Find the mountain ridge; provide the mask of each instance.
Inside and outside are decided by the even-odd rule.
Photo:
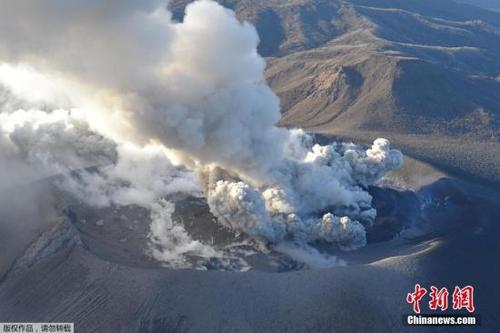
[[[239,19],[251,22],[255,25],[261,39],[259,51],[267,59],[266,79],[281,101],[282,118],[279,125],[289,127],[300,127],[310,131],[350,137],[354,140],[383,133],[385,137],[393,137],[400,146],[413,146],[411,136],[433,136],[436,145],[445,145],[450,140],[474,150],[475,144],[500,142],[500,14],[489,10],[448,0],[391,0],[297,0],[291,1],[269,0],[219,0],[221,4],[234,10]],[[190,0],[177,0],[170,3],[175,18],[182,20],[183,9]],[[486,170],[479,175],[500,181],[500,171]],[[499,153],[483,156],[491,164],[500,163]],[[472,159],[466,151],[460,159]]]

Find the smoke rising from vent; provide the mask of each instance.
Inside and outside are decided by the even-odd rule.
[[[103,166],[100,173],[88,173],[76,180],[70,177],[60,185],[82,198],[91,198],[93,205],[138,204],[152,210],[152,240],[158,245],[165,244],[163,255],[155,255],[173,261],[187,253],[216,257],[214,252],[193,241],[171,221],[172,206],[164,201],[166,195],[177,192],[203,192],[212,212],[223,226],[245,233],[265,244],[297,244],[302,248],[315,241],[331,242],[344,250],[353,250],[366,245],[365,226],[369,226],[376,216],[367,187],[388,172],[401,167],[402,153],[391,149],[388,140],[378,138],[368,151],[352,144],[314,145],[311,137],[299,130],[288,130],[274,126],[280,117],[279,100],[266,83],[264,76],[265,62],[257,53],[258,36],[254,27],[238,20],[233,12],[211,1],[201,0],[187,6],[184,22],[174,22],[163,1],[86,1],[78,0],[12,1],[0,0],[0,62],[25,66],[3,65],[0,69],[0,83],[7,87],[9,94],[3,106],[0,145],[8,147],[0,153],[0,165],[13,174],[17,168],[7,165],[14,155],[19,164],[29,166],[39,164],[49,171],[66,172],[73,169],[96,165]],[[25,75],[40,75],[52,85],[27,90],[28,80],[16,75],[21,72]],[[172,249],[174,230],[182,247]],[[27,102],[38,110],[15,110]],[[70,110],[45,112],[42,106],[48,106]],[[183,166],[174,166],[171,159]]]

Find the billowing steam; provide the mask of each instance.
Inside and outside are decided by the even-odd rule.
[[[170,194],[182,192],[205,196],[212,212],[223,226],[248,234],[257,241],[284,249],[293,244],[303,247],[315,241],[330,242],[345,250],[353,250],[366,245],[365,226],[370,226],[376,215],[366,188],[388,172],[401,167],[402,153],[391,149],[388,140],[378,138],[367,151],[353,144],[314,145],[311,137],[299,130],[288,130],[274,126],[280,117],[279,100],[264,80],[265,61],[257,54],[258,36],[253,26],[238,21],[233,12],[211,1],[201,0],[188,6],[183,23],[173,22],[163,0],[138,1],[50,0],[40,1],[20,0],[14,1],[0,0],[0,61],[12,64],[0,66],[0,81],[7,89],[2,95],[0,146],[1,188],[14,185],[12,176],[24,172],[32,177],[61,173],[92,166],[102,166],[100,173],[85,172],[77,180],[69,177],[58,185],[95,205],[119,205],[136,204],[150,209],[152,221],[152,241],[164,250],[155,250],[155,256],[182,266],[185,253],[208,257],[221,255],[217,251],[191,239],[182,226],[172,221],[173,204],[164,199]]]

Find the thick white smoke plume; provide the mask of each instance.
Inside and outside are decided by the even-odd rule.
[[[370,225],[376,217],[376,212],[371,206],[371,197],[366,190],[366,186],[378,180],[381,175],[400,166],[402,157],[399,152],[390,149],[388,141],[384,139],[377,139],[371,148],[365,151],[354,145],[334,144],[326,146],[314,145],[301,157],[284,154],[283,163],[278,169],[271,169],[276,182],[254,187],[241,181],[218,180],[213,184],[208,184],[208,202],[214,214],[219,217],[219,221],[234,229],[239,229],[257,238],[277,243],[289,237],[302,242],[325,241],[337,244],[344,250],[358,249],[366,244],[365,225]],[[296,140],[298,135],[307,135],[301,132],[292,133]],[[311,140],[304,138],[303,142]]]
[[[378,138],[367,151],[353,144],[314,145],[311,137],[299,130],[292,131],[274,126],[280,117],[279,100],[264,80],[265,61],[257,54],[258,36],[253,26],[238,21],[233,12],[211,1],[201,0],[188,5],[183,23],[173,22],[163,0],[138,1],[56,0],[0,0],[0,62],[23,65],[0,65],[0,82],[10,91],[2,95],[0,167],[15,175],[19,163],[29,169],[34,165],[43,165],[44,173],[60,172],[93,165],[105,166],[100,173],[87,173],[85,177],[64,182],[65,188],[97,205],[118,204],[137,204],[151,209],[153,218],[152,237],[156,243],[169,243],[163,257],[173,262],[181,254],[216,255],[191,239],[171,221],[172,207],[163,197],[175,192],[203,192],[213,213],[224,226],[243,232],[264,243],[279,244],[284,242],[304,245],[316,241],[332,242],[344,250],[358,249],[366,244],[365,226],[369,226],[377,216],[366,188],[388,172],[401,167],[402,153],[391,149],[388,140]],[[19,110],[27,100],[39,109],[61,107],[72,111]],[[172,234],[181,239],[182,249],[170,247]],[[45,80],[51,84],[33,88],[33,83]],[[42,73],[42,79],[30,80],[34,73]],[[173,166],[167,155],[184,166]],[[197,182],[191,170],[199,176]]]
[[[49,113],[38,110],[20,110],[10,113],[0,113],[0,161],[2,168],[2,172],[0,176],[0,189],[4,190],[11,186],[22,185],[27,183],[88,166],[110,164],[114,159],[114,143],[92,132],[86,122],[71,115],[69,111],[57,110]]]

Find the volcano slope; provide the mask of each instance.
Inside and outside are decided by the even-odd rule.
[[[256,264],[247,272],[229,272],[214,266],[205,271],[165,268],[144,254],[148,230],[146,219],[140,219],[141,211],[129,207],[101,210],[88,210],[54,191],[38,209],[40,218],[20,238],[1,233],[1,239],[27,246],[27,251],[2,255],[2,259],[11,261],[10,266],[2,270],[0,280],[0,317],[2,321],[62,321],[75,322],[76,331],[89,332],[284,332],[336,332],[395,332],[404,330],[402,315],[411,311],[405,300],[407,293],[413,290],[415,282],[450,287],[466,283],[476,286],[476,313],[481,316],[481,329],[495,332],[500,326],[497,298],[500,294],[496,286],[500,272],[494,260],[500,253],[497,237],[500,228],[496,222],[500,217],[500,211],[495,202],[499,190],[475,185],[460,179],[452,178],[422,163],[407,159],[404,168],[389,176],[371,190],[379,215],[373,229],[369,230],[368,246],[353,253],[338,254],[344,265],[326,269],[306,269],[291,265],[286,273],[268,270],[270,266]],[[232,237],[224,230],[215,231],[208,221],[212,218],[202,202],[183,201],[176,216],[193,236],[203,238],[209,233],[222,244]],[[28,188],[18,190],[17,195],[24,195]]]
[[[431,0],[390,1],[378,0],[300,0],[288,1],[266,0],[255,1],[237,0],[220,0],[222,4],[235,10],[239,18],[255,24],[261,38],[259,52],[268,58],[267,78],[272,88],[280,97],[283,117],[280,125],[301,128],[367,142],[381,134],[404,149],[406,153],[470,175],[496,182],[500,181],[500,120],[500,13],[448,0],[435,1]],[[171,3],[175,16],[181,21],[184,6],[190,1],[178,0]]]
[[[471,184],[467,177],[442,179],[447,176],[414,163],[406,163],[406,168],[384,182],[403,186],[388,187],[381,184],[369,189],[380,215],[368,236],[369,245],[355,253],[339,255],[345,266],[316,270],[272,260],[272,256],[251,263],[250,272],[228,272],[218,264],[206,266],[207,271],[168,269],[144,255],[148,226],[143,212],[132,207],[115,210],[91,211],[56,192],[42,204],[20,217],[6,214],[7,209],[0,210],[1,221],[35,223],[20,238],[14,237],[19,231],[0,232],[1,242],[18,245],[2,257],[0,284],[0,321],[68,321],[76,323],[77,332],[206,332],[235,331],[280,332],[285,331],[344,332],[371,331],[403,331],[402,314],[411,312],[405,296],[416,284],[446,286],[470,284],[476,286],[476,307],[485,331],[499,331],[498,290],[496,286],[500,272],[494,260],[500,253],[497,237],[499,231],[498,190]],[[403,44],[421,43],[421,38],[442,38],[432,30],[462,22],[453,29],[443,28],[448,34],[462,31],[466,39],[473,15],[484,15],[486,21],[478,25],[482,36],[488,28],[495,35],[496,14],[467,7],[464,16],[429,1],[390,2],[396,9],[386,6],[388,2],[292,1],[246,2],[224,1],[242,16],[246,12],[257,20],[263,37],[260,51],[269,56],[268,78],[281,96],[286,110],[282,123],[287,126],[301,126],[328,133],[358,136],[384,131],[402,136],[400,147],[412,132],[449,151],[442,138],[448,138],[458,145],[464,137],[478,144],[496,144],[493,139],[467,127],[450,128],[448,118],[433,117],[434,128],[419,124],[429,116],[408,118],[413,113],[396,105],[392,78],[406,63],[418,66],[405,73],[418,74],[429,66],[434,70],[454,73],[468,82],[474,79],[461,72],[403,50]],[[217,236],[213,241],[223,243],[236,236],[214,228],[204,202],[190,199],[179,205],[178,217],[195,237]],[[328,108],[302,105],[304,112],[294,112],[292,108],[321,88],[325,87],[327,96],[337,96],[331,102],[347,103],[345,111],[328,121],[319,113]],[[413,34],[417,29],[388,28],[394,22],[386,17],[392,13],[432,27],[421,36],[406,40],[382,34],[384,27],[394,34]],[[480,128],[496,128],[495,112],[479,109]],[[431,97],[432,102],[458,102],[446,110],[453,110],[463,102],[454,85],[448,98]],[[274,25],[282,20],[278,9],[257,13],[267,5],[291,10],[291,22]],[[497,62],[493,52],[484,51],[485,66],[494,67]],[[496,103],[492,90],[485,90],[486,102],[478,97],[473,103]],[[303,87],[317,80],[319,85],[295,102],[293,96],[309,91]],[[350,105],[363,106],[363,100],[346,102],[368,94],[365,114]],[[7,193],[5,197],[25,197],[32,187]],[[293,67],[281,76],[271,71],[289,63]],[[344,25],[327,26],[332,17],[344,17]],[[487,82],[480,88],[489,87],[491,74],[484,74],[477,82]],[[299,76],[291,81],[285,80],[295,67]],[[496,47],[494,42],[480,42],[484,50]],[[477,94],[471,85],[460,91],[464,94]],[[309,118],[299,117],[314,109],[318,114]],[[290,84],[291,90],[279,91],[279,84]],[[410,94],[401,101],[419,101]],[[306,85],[293,90],[302,77]],[[394,109],[386,108],[386,101],[394,101]],[[491,148],[473,150],[495,154]],[[444,83],[434,78],[427,84]],[[293,21],[296,13],[305,20]],[[14,200],[7,201],[3,207],[9,208]],[[371,72],[375,78],[366,87]],[[437,158],[445,164],[447,160],[438,154]],[[339,50],[336,58],[330,48]],[[424,146],[423,156],[430,156]],[[340,64],[329,62],[344,59]],[[405,45],[411,50],[417,46]]]

